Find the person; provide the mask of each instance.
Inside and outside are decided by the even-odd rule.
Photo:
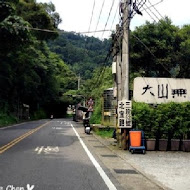
[[[53,114],[51,114],[50,119],[53,119]]]

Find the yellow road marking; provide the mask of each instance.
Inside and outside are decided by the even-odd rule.
[[[49,123],[50,122],[48,122],[44,124],[39,126],[39,127],[36,128],[28,132],[17,138],[5,145],[1,147],[0,148],[0,154],[1,154],[15,145],[27,137],[31,135],[42,128],[43,127]]]

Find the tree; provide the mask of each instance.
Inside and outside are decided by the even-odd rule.
[[[152,23],[146,22],[146,24],[137,28],[131,35],[131,44],[130,48],[131,54],[131,60],[132,71],[135,72],[142,70],[144,71],[146,76],[172,77],[172,71],[173,68],[177,67],[178,63],[176,62],[178,55],[179,48],[179,44],[177,40],[177,33],[180,29],[172,24],[170,19],[166,18],[157,23]]]

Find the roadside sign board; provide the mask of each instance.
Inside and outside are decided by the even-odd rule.
[[[132,114],[131,116],[132,102],[129,100],[121,100],[123,101],[118,101],[118,127],[121,128],[132,128]]]
[[[134,79],[134,86],[133,97],[135,101],[139,102],[143,102],[151,104],[156,104],[172,102],[185,102],[190,101],[190,79],[186,79],[166,78],[151,78],[145,77],[147,78],[142,77],[138,77]]]

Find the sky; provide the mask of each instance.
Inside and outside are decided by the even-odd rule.
[[[62,23],[59,26],[60,29],[67,31],[81,32],[81,33],[90,31],[111,30],[115,30],[115,26],[119,23],[119,17],[120,19],[118,7],[120,0],[51,0],[51,1],[55,6],[57,11],[62,19]],[[152,5],[157,4],[149,9],[142,11],[143,16],[136,14],[132,20],[131,19],[130,29],[134,31],[135,27],[143,25],[147,21],[151,21],[149,22],[157,21],[163,17],[168,16],[172,20],[173,24],[180,27],[186,24],[190,24],[190,13],[189,9],[190,5],[190,0],[147,0],[143,8],[146,8]],[[111,31],[108,32],[99,32],[87,34],[83,34],[86,35],[97,37],[101,39],[110,37]],[[44,2],[48,3],[50,0],[37,0],[37,2]],[[101,15],[100,14],[103,3],[104,1],[104,4]],[[93,5],[95,1],[95,6]],[[100,20],[98,19],[100,15]]]

